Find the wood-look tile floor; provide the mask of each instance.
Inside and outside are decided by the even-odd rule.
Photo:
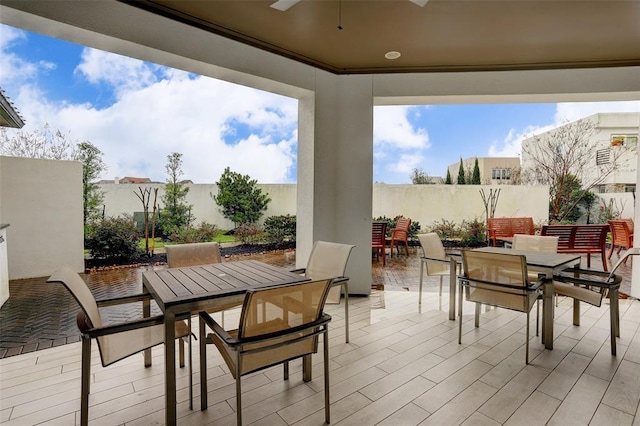
[[[440,300],[435,279],[431,279],[419,313],[416,292],[374,291],[370,297],[350,298],[350,343],[344,343],[344,305],[326,305],[333,318],[330,335],[331,420],[334,425],[536,425],[640,425],[640,302],[633,299],[621,300],[621,329],[617,358],[610,355],[608,301],[600,308],[582,306],[581,326],[572,326],[571,301],[563,298],[556,310],[554,351],[546,350],[535,335],[535,313],[531,320],[531,364],[525,365],[525,314],[499,309],[483,310],[480,328],[473,327],[473,305],[465,304],[462,345],[457,342],[457,322],[448,320],[446,293]],[[80,395],[80,342],[0,359],[0,423],[4,425],[79,425]],[[94,343],[89,417],[91,425],[147,425],[164,423],[164,375],[162,346],[153,349],[153,367],[144,369],[140,354],[103,369]],[[290,380],[282,380],[282,367],[275,367],[243,378],[243,413],[245,424],[266,425],[319,425],[324,423],[322,361],[321,351],[314,359],[314,380],[302,382],[300,361],[292,362]],[[235,425],[235,383],[214,345],[207,348],[208,365],[209,407],[204,412],[199,409],[199,382],[197,345],[194,341],[194,411],[188,408],[188,367],[177,371],[179,425]],[[237,321],[237,314],[226,314],[226,325]]]

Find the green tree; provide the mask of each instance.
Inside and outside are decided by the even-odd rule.
[[[470,184],[474,185],[478,185],[481,184],[481,179],[480,174],[479,163],[477,158],[475,158],[475,161]]]
[[[452,180],[451,175],[449,170],[447,169],[446,179],[445,180],[445,184],[449,184],[448,185],[452,184]]]
[[[261,189],[256,187],[257,181],[252,179],[247,175],[243,175],[232,171],[227,167],[216,184],[218,187],[218,193],[212,196],[224,217],[232,221],[236,227],[257,222],[263,214],[271,200],[267,194],[263,194]]]
[[[85,225],[91,220],[99,218],[100,214],[100,206],[103,202],[104,194],[100,189],[96,181],[106,169],[106,165],[102,159],[103,152],[88,141],[77,144],[77,153],[75,159],[82,163],[83,199],[83,216]]]
[[[184,228],[190,225],[193,220],[190,213],[193,206],[186,203],[186,199],[189,189],[180,179],[183,173],[182,168],[182,154],[175,152],[167,155],[167,165],[165,166],[168,177],[165,186],[165,192],[162,198],[164,205],[159,220],[159,226],[168,237],[178,233]]]
[[[462,184],[462,185],[466,184],[464,168],[462,157],[460,159],[460,163],[457,180],[457,184]]]

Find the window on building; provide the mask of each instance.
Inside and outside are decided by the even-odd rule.
[[[611,135],[611,146],[624,146],[633,148],[637,147],[638,139],[638,134],[630,134],[626,135]]]
[[[596,163],[597,165],[601,165],[608,164],[610,161],[610,149],[608,148],[604,148],[606,149],[601,149],[596,151]]]
[[[596,188],[597,193],[606,193],[606,185],[602,184],[603,185],[597,185]]]
[[[626,184],[624,190],[626,192],[635,192],[636,190],[636,185],[634,184]]]
[[[492,170],[492,180],[510,180],[511,178],[511,169],[509,168],[495,168],[493,169]]]

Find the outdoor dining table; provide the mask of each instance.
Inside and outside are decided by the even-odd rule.
[[[270,286],[282,285],[306,281],[309,279],[284,269],[253,260],[245,260],[207,265],[146,271],[142,273],[143,290],[150,293],[164,314],[165,346],[165,403],[166,425],[176,425],[176,387],[175,354],[175,321],[200,312],[235,303],[242,305],[247,290]],[[205,409],[207,405],[206,377],[201,370],[201,409]],[[305,381],[311,380],[310,362],[304,362],[306,369],[303,373]],[[148,301],[143,307],[143,315],[150,316],[150,305]],[[150,350],[145,355],[145,364],[150,365]]]
[[[546,349],[553,349],[553,328],[554,308],[553,297],[554,293],[552,277],[556,274],[567,268],[574,267],[579,268],[581,259],[580,254],[563,254],[528,251],[516,250],[508,248],[488,247],[474,249],[483,252],[521,255],[525,255],[527,266],[532,268],[544,275],[546,280],[543,286],[543,319],[542,340]],[[579,311],[579,301],[574,301],[574,317]]]

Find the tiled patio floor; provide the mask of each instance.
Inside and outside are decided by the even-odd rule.
[[[68,292],[59,285],[49,285],[45,283],[46,277],[24,280],[17,280],[10,283],[11,296],[0,311],[0,359],[2,358],[79,341],[79,336],[75,317],[79,308]],[[373,262],[372,287],[392,291],[417,291],[419,284],[419,259],[416,248],[412,248],[409,256],[387,256],[387,265],[383,268],[381,262]],[[135,293],[141,291],[141,275],[146,267],[139,267],[98,272],[85,275],[86,280],[97,299],[103,299]],[[295,251],[286,251],[248,256],[242,258],[254,258],[279,266],[295,268]],[[129,307],[106,308],[102,312],[106,321],[122,321],[140,316],[139,306]],[[621,292],[628,294],[630,289],[631,266],[623,265],[620,271],[624,278]],[[595,256],[592,260],[592,267],[601,268],[600,256]],[[426,278],[429,286],[436,286],[439,278]],[[611,260],[617,261],[615,253]],[[153,313],[160,313],[158,309]]]
[[[398,258],[385,269],[375,268],[377,276],[394,283],[394,290],[373,290],[370,297],[350,297],[350,343],[344,343],[344,306],[328,304],[326,311],[334,318],[330,325],[331,416],[333,425],[373,425],[396,426],[431,425],[640,425],[640,302],[634,299],[621,300],[621,336],[617,341],[617,357],[610,356],[608,302],[600,308],[584,306],[580,326],[572,326],[572,301],[561,298],[555,313],[554,350],[545,350],[538,337],[530,336],[531,365],[524,364],[525,315],[497,308],[482,314],[480,328],[473,327],[473,304],[465,304],[462,345],[457,342],[458,321],[450,321],[440,306],[447,306],[448,294],[438,297],[436,280],[429,280],[421,311],[417,310],[416,273],[409,265],[417,260]],[[79,425],[80,393],[80,343],[73,343],[0,359],[0,423],[4,425]],[[147,425],[164,423],[164,371],[162,346],[153,349],[153,367],[144,368],[142,356],[134,356],[106,368],[101,367],[97,347],[93,344],[89,425]],[[323,394],[322,355],[314,357],[314,376],[312,382],[302,382],[300,362],[292,362],[290,380],[282,381],[282,367],[274,367],[243,378],[243,415],[246,426],[323,425]],[[235,425],[235,383],[216,348],[207,347],[209,409],[199,410],[198,350],[194,350],[194,410],[188,409],[188,368],[177,370],[177,412],[179,425]],[[406,277],[392,265],[407,262]],[[226,321],[237,322],[237,310],[229,312]]]

